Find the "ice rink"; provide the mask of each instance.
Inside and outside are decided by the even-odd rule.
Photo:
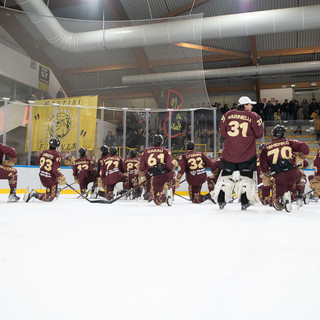
[[[198,206],[176,196],[172,207],[130,200],[121,200],[112,204],[92,204],[74,195],[61,194],[59,199],[51,203],[44,203],[34,199],[29,202],[7,203],[7,195],[0,194],[0,319],[5,320],[179,320],[231,320],[320,319],[320,203],[311,202],[298,210],[294,203],[292,213],[279,212],[259,204],[241,212],[239,203],[228,204],[223,211],[216,205],[206,202]]]

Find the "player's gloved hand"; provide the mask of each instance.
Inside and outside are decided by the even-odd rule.
[[[3,161],[2,164],[4,166],[10,167],[14,165],[15,165],[17,159],[15,158],[10,158],[8,159]]]
[[[61,185],[65,185],[67,183],[66,178],[62,173],[61,177],[60,175],[57,180],[58,180],[58,184]]]
[[[78,178],[76,177],[74,177],[74,180],[76,184],[79,184]]]
[[[139,184],[144,183],[142,182],[146,181],[146,176],[145,175],[140,173],[139,176]]]
[[[262,174],[262,179],[263,185],[267,187],[272,185],[271,179],[272,178],[267,175],[263,173]]]
[[[101,188],[103,187],[103,185],[101,177],[98,177],[97,182],[98,187]]]

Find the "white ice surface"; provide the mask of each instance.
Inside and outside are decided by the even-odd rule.
[[[46,203],[36,200],[28,202],[6,203],[7,195],[0,195],[0,320],[11,320],[179,320],[240,320],[287,320],[320,320],[320,203],[313,202],[297,210],[294,204],[292,213],[278,212],[271,208],[258,205],[241,212],[239,203],[228,204],[223,211],[209,201],[197,206],[177,197],[172,207],[123,199],[113,204],[92,204],[73,195],[61,195],[57,201]]]

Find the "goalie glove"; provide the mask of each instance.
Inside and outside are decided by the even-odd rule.
[[[66,178],[62,173],[61,177],[60,175],[57,180],[58,180],[58,184],[61,185],[65,185],[67,183]]]
[[[15,165],[17,159],[15,158],[9,158],[8,160],[4,160],[2,163],[3,166],[11,167],[11,166]]]

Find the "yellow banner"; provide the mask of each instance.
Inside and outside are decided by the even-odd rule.
[[[60,151],[76,151],[77,145],[77,138],[79,134],[79,147],[83,147],[90,151],[94,149],[97,109],[98,96],[83,96],[78,97],[42,100],[35,101],[32,112],[32,123],[31,146],[31,151],[42,151],[48,149],[48,143],[50,139],[54,137],[54,128],[56,131],[56,136],[60,141]],[[58,104],[56,114],[56,127],[54,127],[54,112],[55,108],[52,104]],[[28,142],[30,122],[29,120],[26,142],[26,152],[28,148]],[[78,117],[80,116],[79,129],[78,133]]]

